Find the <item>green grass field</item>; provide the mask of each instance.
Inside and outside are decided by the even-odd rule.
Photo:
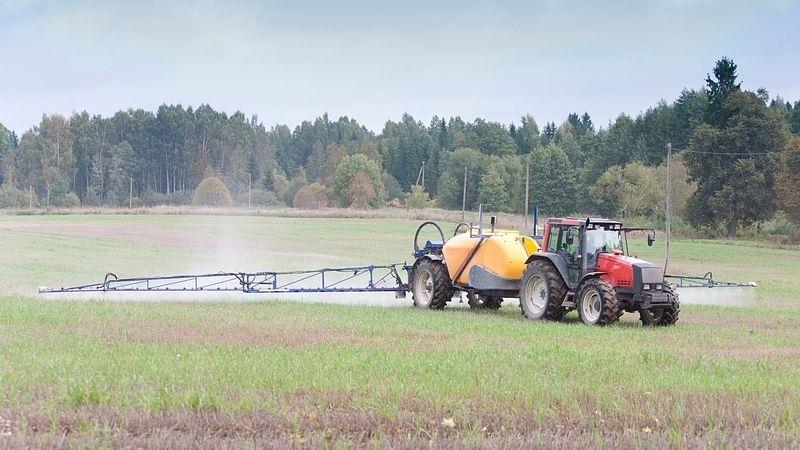
[[[36,294],[37,286],[99,281],[108,270],[125,276],[193,271],[289,269],[409,260],[416,222],[406,220],[300,219],[238,216],[71,215],[67,216],[0,216],[0,446],[250,447],[255,446],[407,447],[586,446],[688,446],[793,447],[800,445],[800,262],[796,248],[772,248],[764,243],[677,239],[672,246],[672,267],[687,274],[714,270],[715,277],[760,283],[745,307],[684,305],[677,327],[643,330],[634,314],[610,328],[585,327],[571,313],[563,323],[526,322],[512,300],[497,312],[473,312],[461,307],[429,312],[412,308],[410,299],[397,301],[403,307],[372,307],[290,302],[260,296],[247,302],[134,302],[49,300]],[[661,264],[663,247],[636,242],[633,252]]]

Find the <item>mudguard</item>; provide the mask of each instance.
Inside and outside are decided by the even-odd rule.
[[[542,259],[550,261],[556,268],[567,286],[571,286],[567,264],[564,258],[558,254],[547,252],[535,252],[528,257],[525,264],[530,264],[533,260]]]
[[[435,261],[443,261],[444,259],[443,255],[434,253],[428,253],[423,256],[419,258],[418,259],[417,261],[424,259],[429,259]]]
[[[576,286],[576,291],[578,286],[579,286],[585,281],[590,278],[597,278],[607,273],[605,272],[600,271],[596,271],[594,272],[590,272],[582,276],[581,278]]]

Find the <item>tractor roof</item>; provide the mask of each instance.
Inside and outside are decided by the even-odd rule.
[[[621,222],[603,218],[580,218],[569,217],[565,218],[550,218],[547,223],[552,224],[560,224],[574,226],[586,225],[589,228],[598,228],[621,229],[623,225]]]
[[[601,228],[605,228],[613,230],[618,230],[622,229],[623,225],[621,222],[602,218],[587,218],[585,222],[586,226],[591,229]]]

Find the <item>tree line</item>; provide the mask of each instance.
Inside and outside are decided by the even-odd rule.
[[[663,101],[633,117],[622,113],[606,126],[597,126],[588,113],[572,113],[561,124],[547,123],[541,128],[530,114],[509,125],[480,119],[468,122],[458,117],[434,117],[426,124],[405,113],[399,121],[388,121],[378,135],[348,116],[333,120],[326,114],[292,128],[282,124],[267,128],[255,117],[238,112],[229,115],[204,104],[196,108],[164,104],[154,112],[140,109],[121,111],[109,117],[80,112],[68,117],[45,114],[39,124],[19,136],[0,125],[0,207],[120,206],[192,203],[194,191],[203,179],[216,176],[230,192],[231,201],[238,205],[320,207],[331,205],[362,207],[409,204],[461,209],[466,178],[466,207],[473,210],[482,202],[489,211],[524,211],[524,179],[530,169],[530,201],[550,216],[589,211],[614,216],[663,216],[666,144],[671,142],[674,208],[697,228],[724,229],[734,235],[739,226],[766,221],[781,207],[791,217],[797,218],[797,135],[800,131],[800,101],[789,102],[762,89],[752,92],[741,90],[734,61],[724,58],[717,62],[702,89],[685,89],[673,103]]]

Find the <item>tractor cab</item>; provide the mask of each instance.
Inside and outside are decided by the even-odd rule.
[[[625,254],[625,250],[621,232],[623,223],[602,219],[591,219],[581,220],[573,218],[565,218],[563,219],[551,219],[546,223],[543,242],[543,247],[546,252],[558,255],[566,262],[568,283],[577,283],[587,273],[595,271],[597,263],[597,258],[600,253]]]
[[[628,255],[627,236],[628,232],[643,231],[648,232],[647,239],[648,246],[652,246],[654,239],[654,231],[646,228],[625,228],[621,222],[596,218],[588,218],[583,220],[574,218],[565,218],[561,219],[551,219],[546,223],[545,228],[542,247],[544,251],[559,255],[565,260],[568,271],[568,282],[577,283],[584,275],[598,271],[598,258],[601,254],[618,255]]]

